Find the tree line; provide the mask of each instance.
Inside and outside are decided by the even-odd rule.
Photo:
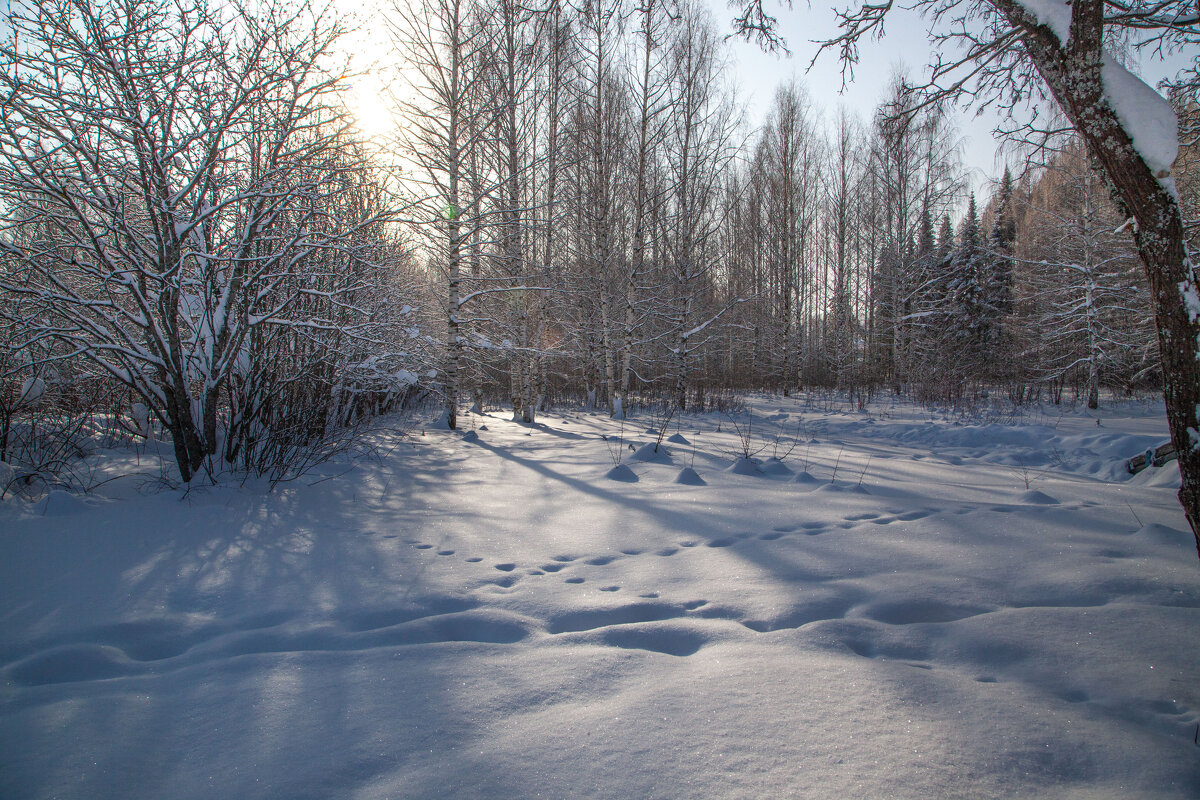
[[[1125,392],[1161,385],[1153,298],[1138,273],[1129,231],[1077,140],[1067,140],[1037,168],[1006,172],[982,198],[970,197],[952,120],[942,103],[924,103],[899,76],[870,118],[816,108],[798,79],[780,87],[759,130],[744,124],[718,25],[704,6],[682,0],[550,0],[537,8],[507,0],[422,0],[395,8],[387,20],[404,69],[394,76],[398,135],[386,148],[364,141],[342,103],[350,74],[338,49],[343,22],[311,9],[270,3],[249,10],[161,1],[22,0],[8,12],[13,33],[0,50],[1,321],[7,329],[0,361],[0,461],[54,461],[63,451],[49,445],[98,415],[136,435],[157,424],[170,435],[182,480],[227,468],[281,472],[365,419],[423,397],[438,398],[450,428],[466,406],[501,402],[527,423],[551,402],[582,402],[619,416],[640,402],[666,403],[678,411],[717,407],[735,392],[831,388],[865,401],[883,391],[928,401],[975,402],[998,393],[1017,403],[1079,397],[1095,407],[1102,388]],[[1194,144],[1176,163],[1181,198],[1194,218]],[[1194,96],[1178,94],[1178,110],[1194,116]]]

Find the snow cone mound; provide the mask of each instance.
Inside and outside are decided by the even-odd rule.
[[[687,445],[692,444],[686,437],[679,433],[674,433],[666,440],[674,444]]]
[[[1059,500],[1039,490],[1031,489],[1021,493],[1017,498],[1018,502],[1025,504],[1036,505],[1054,505],[1059,504]]]
[[[707,485],[707,483],[692,467],[685,467],[679,471],[674,480],[675,483],[685,485],[698,486]]]
[[[479,440],[479,436],[476,431],[472,430],[473,431],[468,431],[462,435],[462,441],[467,442],[475,442]]]
[[[737,458],[725,471],[732,474],[747,476],[762,476],[763,472],[760,466],[751,458]]]
[[[762,473],[772,477],[788,478],[794,474],[792,469],[788,467],[785,463],[776,458],[769,458],[761,468]]]
[[[638,462],[670,463],[672,459],[671,455],[665,446],[655,442],[651,442],[640,447],[628,457],[631,461]]]
[[[605,473],[605,477],[611,480],[623,482],[638,482],[638,476],[629,467],[624,464],[617,464]]]

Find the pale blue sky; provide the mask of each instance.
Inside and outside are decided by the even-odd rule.
[[[793,55],[785,57],[764,54],[756,45],[730,40],[736,64],[736,79],[751,122],[761,124],[777,86],[794,75],[807,86],[815,104],[828,115],[840,104],[854,110],[868,123],[894,72],[905,66],[914,79],[923,74],[933,48],[926,34],[926,22],[915,12],[899,8],[889,12],[885,36],[879,41],[864,42],[860,49],[861,62],[855,71],[855,80],[842,90],[841,68],[834,50],[823,54],[809,73],[804,72],[818,49],[812,40],[828,38],[838,33],[832,7],[818,1],[810,6],[799,0],[789,10],[781,0],[764,0],[765,9],[779,19],[779,31],[787,41]],[[997,158],[998,144],[992,133],[998,116],[987,110],[977,117],[975,108],[963,107],[952,112],[963,137],[963,161],[969,172],[971,185],[977,192],[985,193],[988,180],[999,176],[1005,164]],[[1167,63],[1146,63],[1143,78],[1152,84],[1186,64],[1189,58],[1179,53]],[[733,14],[725,0],[708,0],[722,30],[728,30]],[[852,0],[837,0],[842,8]]]
[[[810,72],[805,71],[817,48],[811,41],[834,35],[837,30],[833,10],[819,0],[810,6],[799,0],[789,10],[781,0],[764,0],[768,11],[779,18],[779,32],[786,38],[792,54],[788,57],[764,54],[756,45],[733,39],[728,43],[733,63],[732,79],[738,86],[740,99],[746,106],[748,122],[755,127],[762,122],[777,86],[794,76],[807,86],[816,107],[829,118],[839,105],[845,105],[868,123],[894,72],[905,67],[914,78],[922,74],[931,52],[924,20],[914,12],[898,8],[890,12],[883,40],[864,42],[854,81],[842,89],[840,66],[834,52],[825,52]],[[977,117],[973,108],[962,108],[953,112],[963,138],[963,158],[973,189],[984,193],[988,182],[1002,171],[1003,163],[997,160],[997,144],[992,133],[997,118],[989,112]],[[366,23],[350,45],[364,67],[373,59],[384,65],[395,60],[388,43],[387,27],[377,9],[391,7],[391,0],[334,0],[340,8],[355,13]],[[382,72],[359,77],[349,99],[370,133],[378,134],[394,124],[384,94]],[[707,0],[721,32],[728,32],[733,13],[724,0]],[[1149,81],[1153,83],[1166,73],[1166,68],[1157,64]]]
[[[765,7],[779,19],[779,30],[788,43],[792,55],[784,57],[764,53],[756,45],[730,39],[738,83],[749,121],[756,125],[762,122],[777,86],[794,76],[807,87],[816,106],[829,118],[840,104],[857,113],[868,124],[894,73],[905,68],[914,79],[922,73],[931,52],[924,21],[916,13],[899,8],[889,13],[884,39],[866,42],[860,47],[860,63],[855,69],[854,80],[842,88],[841,67],[835,51],[826,51],[807,74],[806,70],[818,48],[811,41],[837,34],[834,11],[827,5],[808,6],[798,0],[790,10],[777,0],[766,0]],[[996,161],[997,146],[992,134],[996,116],[988,113],[976,118],[973,108],[953,112],[963,138],[963,159],[971,174],[971,182],[977,189],[1004,167]],[[723,30],[728,28],[732,13],[723,0],[708,0]]]

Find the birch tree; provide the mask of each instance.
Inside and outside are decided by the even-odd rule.
[[[705,318],[696,315],[713,274],[718,202],[721,174],[736,151],[733,145],[734,122],[733,109],[721,83],[719,40],[710,17],[697,6],[681,8],[681,20],[671,47],[672,102],[667,137],[667,168],[670,179],[669,217],[666,240],[673,303],[668,313],[669,347],[676,409],[685,410],[691,356],[707,339],[706,329],[722,315],[722,310]]]
[[[1107,47],[1122,36],[1147,53],[1200,52],[1200,16],[1188,0],[1081,0],[1060,4],[1015,0],[921,0],[915,6],[932,19],[932,35],[955,56],[936,54],[927,80],[918,93],[918,106],[967,92],[977,102],[1012,109],[1030,96],[1051,99],[1080,138],[1129,225],[1153,295],[1168,422],[1182,477],[1179,499],[1200,550],[1200,292],[1195,265],[1185,248],[1183,220],[1170,171],[1178,153],[1177,120],[1169,103],[1122,65]],[[894,1],[854,5],[839,14],[841,33],[821,45],[837,51],[851,76],[862,40],[879,34]],[[1194,55],[1190,74],[1198,72]]]
[[[270,326],[321,326],[302,317],[303,300],[318,290],[292,281],[296,266],[320,251],[342,248],[344,235],[374,221],[334,218],[321,197],[336,190],[339,175],[354,163],[336,107],[341,72],[327,70],[340,29],[307,9],[266,4],[249,11],[215,10],[202,1],[181,5],[161,0],[130,0],[119,5],[82,0],[24,0],[9,7],[10,36],[0,48],[0,191],[6,226],[19,228],[35,218],[44,236],[8,237],[2,245],[24,274],[5,286],[42,307],[32,336],[56,339],[133,391],[171,433],[180,476],[188,482],[218,448],[218,417],[222,393],[246,359],[248,338]]]
[[[482,100],[483,65],[481,55],[487,44],[484,27],[472,24],[474,0],[423,0],[395,10],[392,36],[407,59],[414,98],[401,104],[406,123],[407,152],[422,172],[420,221],[446,273],[445,363],[442,381],[447,426],[456,429],[465,348],[468,341],[463,318],[463,307],[481,295],[463,292],[464,266],[473,239],[477,248],[485,186],[479,177],[478,150],[487,131],[484,121],[488,111]]]

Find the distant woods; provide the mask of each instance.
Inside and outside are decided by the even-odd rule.
[[[999,393],[1015,402],[1077,400],[1099,404],[1101,389],[1123,392],[1160,385],[1151,306],[1127,232],[1077,145],[1069,142],[1040,169],[1006,172],[982,197],[968,197],[953,123],[936,104],[911,113],[899,79],[871,119],[813,106],[799,78],[780,87],[760,130],[744,124],[719,27],[704,6],[686,2],[550,2],[535,9],[507,0],[413,0],[387,15],[398,59],[395,142],[364,142],[342,104],[347,81],[339,19],[281,3],[242,9],[149,0],[16,0],[0,50],[0,326],[0,457],[27,476],[50,475],[101,425],[113,437],[167,434],[183,481],[233,468],[283,477],[318,456],[362,421],[425,397],[439,403],[451,428],[470,404],[502,404],[527,423],[550,403],[582,402],[616,415],[650,400],[684,410],[717,407],[736,391],[833,388],[865,401],[883,390],[931,401],[971,402]],[[1196,219],[1194,144],[1181,155],[1178,184],[1188,218]],[[1179,96],[1179,112],[1195,117],[1195,98]]]
[[[1151,304],[1129,235],[1077,143],[1066,140],[1041,169],[1007,171],[979,198],[968,197],[953,122],[936,103],[917,110],[899,77],[870,120],[814,106],[798,78],[779,88],[760,130],[742,124],[718,25],[701,6],[685,3],[557,3],[535,11],[499,0],[426,0],[397,19],[394,38],[415,79],[400,135],[428,190],[422,225],[422,263],[441,296],[423,306],[427,325],[444,344],[442,381],[449,416],[483,397],[509,405],[527,422],[545,402],[570,396],[619,416],[631,404],[653,397],[681,409],[704,407],[742,389],[838,388],[864,400],[882,390],[922,399],[970,402],[999,393],[1015,402],[1081,400],[1097,406],[1102,388],[1121,393],[1161,385]],[[1179,97],[1181,113],[1195,107]]]

